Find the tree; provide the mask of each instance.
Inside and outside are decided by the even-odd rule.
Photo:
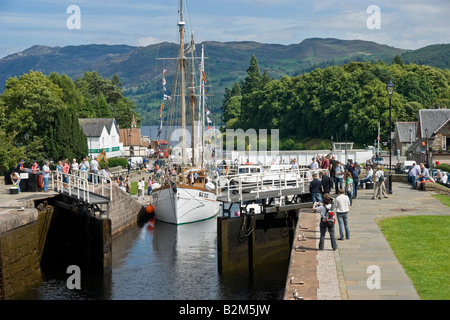
[[[4,94],[0,98],[0,116],[1,124],[0,131],[10,133],[3,145],[2,154],[12,157],[10,162],[15,163],[22,157],[29,160],[33,159],[42,162],[47,159],[52,159],[56,160],[75,157],[79,159],[87,155],[87,140],[78,122],[77,100],[80,96],[74,91],[70,78],[53,74],[50,78],[38,72],[32,71],[17,78],[8,78]],[[12,163],[1,164],[6,167]],[[56,83],[62,84],[63,90]],[[64,92],[70,95],[65,97]],[[24,139],[27,133],[28,140]],[[27,154],[25,154],[25,145]]]
[[[242,100],[241,103],[241,113],[239,118],[240,122],[245,128],[249,126],[244,124],[250,120],[251,120],[251,116],[254,112],[254,106],[255,102],[254,98],[253,93],[260,89],[260,84],[261,80],[260,69],[256,57],[253,55],[251,58],[249,67],[247,70],[247,76],[241,85]]]
[[[402,59],[397,55],[396,55],[393,61],[393,64],[397,64],[401,66],[402,68],[404,64]]]
[[[1,127],[0,129],[0,173],[3,174],[11,171],[17,164],[19,159],[25,157],[25,146],[17,147],[15,144],[16,132],[12,132],[6,133]]]
[[[226,124],[229,120],[234,119],[238,119],[241,113],[241,103],[242,97],[240,87],[239,85],[236,81],[232,89],[227,92],[226,100],[224,100],[223,109],[223,120]]]
[[[6,121],[3,126],[7,132],[17,132],[16,141],[20,144],[24,143],[24,137],[27,132],[30,137],[42,135],[53,122],[57,112],[66,108],[66,106],[62,99],[63,93],[61,89],[44,75],[39,72],[30,71],[30,73],[22,75],[18,78],[9,78],[6,83],[4,94],[0,98],[4,106],[4,113]]]

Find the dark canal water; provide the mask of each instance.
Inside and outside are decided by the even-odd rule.
[[[82,299],[123,300],[275,300],[283,298],[288,262],[261,268],[250,278],[246,272],[229,275],[219,275],[217,269],[217,249],[216,218],[206,221],[187,225],[175,226],[157,221],[148,223],[142,227],[134,226],[113,240],[113,268],[111,274],[103,276],[82,273],[81,289],[68,289],[66,283],[70,274],[44,274],[44,280],[40,286],[32,289],[22,295],[19,299],[48,300],[77,300]]]

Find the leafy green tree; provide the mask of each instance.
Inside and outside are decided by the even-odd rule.
[[[120,80],[118,76],[114,75],[112,80],[102,77],[98,72],[94,71],[95,72],[85,72],[83,77],[76,80],[75,85],[77,89],[84,98],[85,102],[85,106],[79,109],[79,114],[89,118],[93,117],[104,118],[114,117],[120,127],[130,127],[132,116],[134,115],[138,123],[140,122],[140,117],[135,111],[136,107],[133,102],[126,98],[123,93]]]
[[[23,146],[20,147],[16,146],[15,140],[17,132],[10,132],[6,133],[0,126],[0,174],[4,174],[10,172],[17,164],[19,159],[25,157],[25,147]]]
[[[46,159],[58,160],[64,158],[76,157],[79,159],[87,154],[87,141],[78,122],[77,105],[77,100],[81,97],[75,93],[69,77],[54,75],[47,77],[39,72],[31,71],[17,78],[8,78],[4,94],[0,96],[0,131],[9,133],[3,147],[7,150],[3,150],[2,154],[12,157],[11,162],[16,163],[22,157],[28,161],[35,160],[41,163]],[[4,162],[5,169],[12,163]],[[64,89],[59,88],[61,84]]]
[[[246,128],[251,127],[251,121],[252,117],[255,113],[255,104],[257,104],[255,92],[260,89],[261,79],[260,69],[256,57],[253,55],[251,58],[249,67],[247,70],[247,76],[241,84],[241,92],[242,96],[241,107],[241,113],[239,119],[241,124]]]
[[[226,94],[223,106],[223,120],[226,124],[229,120],[234,119],[239,119],[239,117],[241,113],[241,103],[242,97],[240,87],[238,83],[236,82],[231,90]]]
[[[227,127],[240,128],[268,129],[275,128],[280,129],[281,148],[293,148],[294,139],[301,140],[315,138],[329,139],[332,135],[341,142],[345,134],[344,124],[348,122],[347,138],[360,144],[373,142],[377,135],[378,122],[381,122],[382,139],[388,140],[389,135],[389,97],[386,91],[386,85],[391,78],[396,86],[392,99],[392,115],[393,125],[397,121],[412,121],[416,119],[418,110],[423,108],[442,107],[450,107],[450,71],[412,64],[402,65],[399,59],[390,65],[383,62],[372,63],[366,62],[351,62],[345,65],[314,69],[313,71],[294,77],[283,77],[278,80],[271,80],[260,74],[256,58],[252,57],[245,80],[240,85],[241,92],[239,121],[235,118],[238,111],[238,104],[232,90],[226,90],[223,108]]]
[[[73,108],[79,112],[83,109],[84,102],[84,98],[80,92],[76,88],[74,83],[71,78],[64,74],[60,75],[54,72],[49,75],[49,79],[54,83],[60,88],[62,89],[63,94],[61,98],[67,107]]]
[[[42,73],[32,71],[23,75],[18,78],[11,78],[7,80],[4,93],[0,98],[4,105],[4,113],[6,120],[4,127],[7,132],[17,132],[16,142],[20,144],[25,144],[24,138],[27,132],[30,137],[42,135],[53,122],[58,111],[67,108],[62,99],[63,93],[61,89]]]

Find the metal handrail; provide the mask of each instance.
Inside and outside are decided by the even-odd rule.
[[[309,184],[312,180],[312,174],[315,172],[326,171],[322,169],[315,170],[303,169],[292,169],[290,170],[270,171],[266,171],[255,173],[249,173],[232,175],[220,176],[216,180],[216,196],[220,195],[222,189],[226,188],[228,202],[231,201],[231,194],[238,194],[240,202],[243,198],[243,193],[256,193],[256,197],[259,198],[261,192],[272,190],[278,190],[281,197],[282,191],[291,188],[300,188],[302,193],[309,189]]]
[[[89,203],[91,193],[105,197],[105,191],[109,191],[109,200],[112,201],[112,182],[110,177],[106,177],[100,173],[98,174],[85,171],[80,171],[76,174],[68,174],[58,171],[52,171],[51,176],[51,185],[53,189],[61,193],[62,193],[66,190],[71,197],[74,191],[76,191],[76,197]],[[88,182],[89,175],[93,181],[97,180],[97,184]],[[68,182],[64,182],[64,176],[68,176]]]

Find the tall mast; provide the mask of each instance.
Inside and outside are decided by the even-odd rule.
[[[180,94],[181,102],[182,129],[182,164],[185,165],[186,163],[186,133],[185,135],[186,127],[186,114],[185,91],[185,66],[186,60],[184,54],[185,49],[184,48],[184,29],[185,23],[183,20],[183,2],[184,1],[180,0],[180,20],[178,24],[180,36],[180,46],[178,62],[180,70],[181,80],[181,90]]]
[[[195,160],[195,135],[196,137],[195,130],[195,104],[196,100],[195,95],[195,76],[194,55],[194,34],[192,31],[191,40],[191,58],[192,63],[191,80],[190,97],[190,101],[192,109],[192,133],[191,137],[192,159],[192,165],[194,166],[196,165]]]
[[[202,166],[204,166],[204,147],[205,149],[204,137],[205,113],[204,109],[205,103],[205,91],[203,79],[204,65],[204,44],[202,43],[201,63],[200,78],[200,86],[201,104],[201,108],[199,108],[200,114],[201,126],[200,124],[201,150],[201,158]]]

